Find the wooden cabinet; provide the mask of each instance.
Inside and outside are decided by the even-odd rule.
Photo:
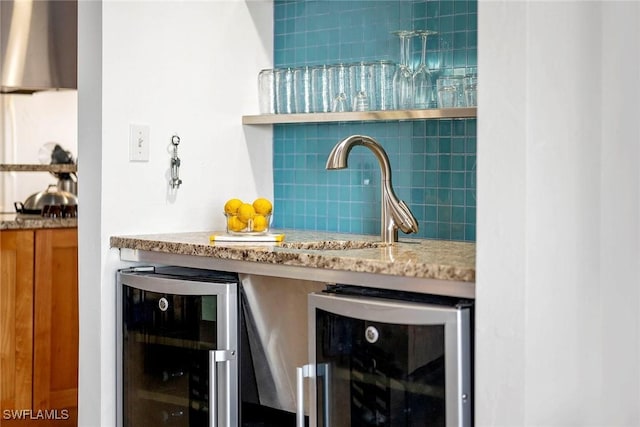
[[[77,422],[78,323],[78,297],[77,230],[73,227],[62,229],[12,230],[0,231],[0,425],[13,426],[75,426]],[[19,411],[25,419],[19,420],[11,410]]]
[[[3,411],[0,417],[0,425],[5,421],[5,410],[17,408],[32,408],[33,320],[33,287],[35,239],[34,231],[24,231],[0,231],[0,407]]]

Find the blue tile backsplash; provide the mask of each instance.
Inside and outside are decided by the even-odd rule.
[[[348,169],[327,171],[325,165],[329,152],[338,141],[352,134],[366,134],[380,142],[390,159],[394,189],[398,197],[406,202],[420,223],[420,233],[399,237],[409,237],[475,241],[476,219],[476,119],[439,119],[427,120],[274,125],[273,139],[274,193],[274,227],[370,234],[380,234],[380,167],[372,152],[361,146],[355,146],[348,158]],[[477,62],[477,0],[433,1],[386,1],[274,0],[275,37],[274,64],[277,68],[383,59],[399,61],[399,40],[390,32],[401,29],[431,29],[439,32],[428,39],[427,62],[436,74],[476,72]],[[412,48],[412,63],[417,64],[420,58],[420,43],[414,38]]]

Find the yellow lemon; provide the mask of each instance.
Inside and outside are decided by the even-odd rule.
[[[247,203],[244,203],[239,206],[237,213],[238,218],[243,222],[246,223],[255,216],[256,213],[252,205]]]
[[[233,215],[237,213],[238,209],[243,203],[242,201],[236,198],[232,198],[227,201],[224,206],[224,210],[226,214]]]
[[[227,221],[229,230],[238,232],[243,230],[246,226],[247,224],[242,222],[238,217],[234,215],[235,216],[229,216]]]
[[[260,232],[266,230],[268,225],[267,220],[264,215],[257,214],[253,219],[252,224],[253,222],[253,226],[252,230],[256,232]]]
[[[253,202],[253,206],[254,208],[256,213],[262,215],[267,215],[271,213],[272,211],[272,204],[268,199],[264,198],[258,198]]]

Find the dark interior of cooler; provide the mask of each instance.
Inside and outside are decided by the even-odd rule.
[[[208,423],[209,399],[208,351],[216,348],[216,322],[203,320],[202,309],[203,301],[207,296],[183,296],[157,293],[124,286],[124,331],[123,357],[130,362],[124,365],[123,406],[125,426],[157,425],[168,426],[196,426]],[[157,310],[162,297],[168,302],[166,311]]]
[[[340,419],[332,419],[330,425],[360,427],[379,426],[390,427],[445,426],[444,325],[409,325],[374,322],[338,315],[317,309],[317,365],[326,365],[331,371],[331,389],[325,394],[323,388],[327,385],[321,380],[317,381],[318,408],[328,403],[334,414],[341,414]],[[369,342],[362,332],[370,327],[374,327],[380,337],[374,342]],[[319,411],[318,426],[324,426],[323,411]],[[322,401],[325,395],[329,395],[329,402]]]
[[[318,310],[316,318],[317,326],[317,363],[323,363],[320,353],[324,352],[327,356],[325,363],[330,363],[330,357],[337,357],[338,364],[345,367],[349,391],[346,397],[334,388],[330,390],[334,402],[343,402],[343,414],[348,413],[350,418],[348,424],[341,420],[332,420],[332,427],[349,426],[446,426],[444,325],[396,325],[349,318]],[[474,360],[473,348],[474,334],[474,304],[472,300],[462,298],[340,284],[327,285],[325,293],[360,298],[402,301],[436,306],[466,308],[470,313],[470,367],[473,372]],[[374,344],[368,343],[361,331],[371,324],[379,329],[381,337],[390,337]],[[323,406],[322,393],[323,381],[317,381],[318,407]],[[420,344],[409,352],[411,336],[424,338],[413,341]],[[323,425],[323,411],[319,411],[318,427]],[[471,391],[474,386],[471,372]]]

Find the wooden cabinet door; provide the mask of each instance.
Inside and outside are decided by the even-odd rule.
[[[78,340],[78,260],[77,229],[49,229],[36,231],[35,244],[34,366],[33,403],[34,410],[67,410],[70,417],[54,425],[74,425],[77,420]]]
[[[32,405],[32,364],[33,342],[33,290],[34,234],[32,230],[6,230],[0,232],[0,409],[5,410],[17,410],[30,409]],[[0,423],[4,417],[0,413]]]

